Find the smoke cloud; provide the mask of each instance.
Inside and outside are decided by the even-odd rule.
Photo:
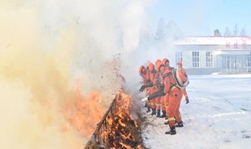
[[[72,127],[70,123],[63,116],[63,108],[65,104],[76,96],[73,88],[75,80],[80,80],[82,84],[81,91],[86,95],[94,89],[101,93],[102,97],[101,105],[105,107],[110,103],[118,89],[123,88],[129,89],[128,84],[132,78],[128,77],[138,71],[134,71],[138,64],[138,60],[129,59],[138,46],[140,39],[141,29],[145,18],[145,9],[150,3],[142,0],[138,1],[103,1],[95,0],[91,1],[85,0],[62,1],[58,0],[25,0],[21,1],[0,1],[0,18],[1,22],[0,35],[0,116],[1,120],[0,125],[0,130],[2,134],[0,138],[0,148],[9,149],[18,148],[22,149],[33,148],[45,148],[49,149],[62,148],[82,148],[88,139],[82,138],[78,131]],[[65,127],[67,127],[67,131],[63,131]]]

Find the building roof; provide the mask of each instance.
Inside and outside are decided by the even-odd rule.
[[[251,45],[251,36],[199,36],[195,37],[184,37],[177,40],[175,42],[176,45],[225,45],[229,44],[234,45],[234,44],[243,45],[243,44],[247,45]]]

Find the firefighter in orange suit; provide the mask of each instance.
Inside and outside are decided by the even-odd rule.
[[[142,65],[141,67],[140,65],[139,71],[139,75],[142,77],[143,81],[142,85],[140,89],[141,92],[145,91],[144,90],[146,91],[146,95],[149,95],[148,89],[144,89],[146,88],[144,87],[150,83],[149,72],[147,68],[144,68],[146,67]],[[148,101],[145,106],[147,107],[147,112],[150,112],[150,108],[151,104],[150,106],[150,101]]]
[[[186,79],[187,81],[187,77],[186,72],[182,66],[182,62],[180,61],[177,63],[178,67],[178,72],[180,77],[183,83],[184,82],[185,82]],[[185,88],[181,90],[183,91],[182,92],[185,97],[186,103],[187,105],[189,102],[189,100],[188,95],[186,91],[186,88]]]
[[[162,96],[162,109],[163,115],[160,117],[164,117],[168,118],[166,113],[168,106],[168,96]],[[166,58],[165,57],[162,61],[163,66],[164,64],[165,69],[173,70],[172,69],[172,67],[170,67],[170,63],[168,59]]]
[[[183,123],[181,117],[179,109],[181,100],[182,98],[182,92],[177,86],[176,88],[176,83],[172,74],[171,70],[166,68],[165,67],[162,63],[161,63],[156,66],[156,67],[163,77],[164,87],[164,93],[166,97],[167,95],[169,100],[168,105],[167,112],[169,124],[170,129],[171,130],[164,133],[173,135],[176,134],[176,130],[175,127],[183,127]],[[178,123],[179,124],[175,126],[175,118]]]
[[[148,66],[149,74],[150,74],[149,76],[151,84],[152,85],[148,87],[151,87],[149,91],[149,94],[152,94],[158,91],[157,84],[156,76],[157,74],[153,63],[150,63]],[[151,106],[152,110],[151,116],[152,115],[156,115],[156,107],[157,109],[159,108],[156,103],[156,99],[157,101],[159,97],[156,98],[150,101]]]
[[[163,84],[163,79],[162,75],[156,68],[157,65],[158,67],[159,63],[162,63],[160,59],[157,59],[155,63],[156,75],[156,85],[158,89],[158,91],[163,90],[164,85]],[[162,107],[163,103],[162,101],[164,100],[161,98],[165,98],[162,96],[158,96],[160,97],[156,97],[155,101],[156,101],[157,117],[162,117],[160,114],[161,109],[163,113],[163,109],[166,109]],[[164,117],[166,117],[165,114]],[[164,111],[165,113],[165,110]]]
[[[162,61],[162,64],[167,68],[171,70],[174,68],[170,66],[170,63],[168,59],[166,58],[165,57]]]

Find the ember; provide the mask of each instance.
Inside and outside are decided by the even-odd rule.
[[[144,148],[142,140],[140,131],[136,121],[134,120],[133,119],[130,113],[130,108],[132,104],[132,100],[131,96],[127,95],[123,91],[119,91],[103,118],[98,125],[95,132],[93,133],[92,137],[85,147],[85,149],[103,148],[116,149],[140,149]]]

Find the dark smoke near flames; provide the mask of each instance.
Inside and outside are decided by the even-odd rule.
[[[39,0],[35,1],[29,0],[21,1],[0,1],[0,19],[1,21],[0,34],[0,116],[1,120],[0,125],[0,148],[9,149],[17,148],[20,149],[28,149],[39,148],[53,149],[57,148],[64,149],[72,148],[77,149],[83,148],[111,101],[114,97],[117,90],[124,87],[122,84],[126,81],[122,73],[128,68],[124,67],[123,56],[137,47],[140,30],[144,15],[144,8],[143,1],[124,1],[118,2],[114,0],[107,2],[96,0],[91,1],[85,0],[63,1]]]

